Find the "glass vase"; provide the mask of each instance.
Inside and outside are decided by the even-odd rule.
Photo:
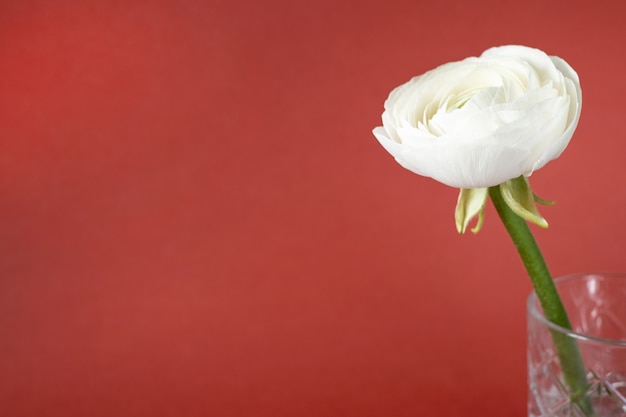
[[[528,417],[626,417],[626,274],[578,274],[559,278],[554,281],[570,320],[573,330],[568,330],[553,324],[545,319],[536,296],[533,292],[527,302],[528,322],[528,374],[529,381]],[[572,392],[565,380],[554,342],[555,337],[568,339],[577,345],[587,382],[582,385],[581,397],[572,398]]]

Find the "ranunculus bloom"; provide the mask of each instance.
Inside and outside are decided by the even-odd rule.
[[[527,176],[561,154],[572,137],[580,116],[582,95],[578,75],[562,58],[547,55],[540,50],[522,46],[502,46],[487,50],[480,56],[446,64],[414,78],[393,90],[384,104],[385,110],[382,116],[383,126],[375,128],[373,133],[385,149],[404,167],[415,173],[433,178],[447,185],[464,189],[490,187],[521,176]]]

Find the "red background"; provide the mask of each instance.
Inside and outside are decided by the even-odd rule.
[[[535,46],[566,59],[580,74],[585,100],[578,132],[562,157],[531,177],[536,192],[559,203],[542,211],[552,226],[547,230],[534,229],[555,276],[582,271],[626,271],[625,166],[625,6],[617,1],[436,2],[392,0],[92,1],[4,1],[0,5],[0,415],[13,417],[84,416],[360,416],[524,416],[526,411],[525,348],[525,299],[531,288],[513,248],[491,206],[481,234],[458,236],[452,220],[457,191],[401,169],[370,134],[379,123],[384,99],[393,87],[441,63],[479,54],[490,46],[515,43]]]

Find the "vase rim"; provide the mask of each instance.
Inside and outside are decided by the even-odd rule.
[[[527,300],[527,308],[529,313],[536,319],[551,329],[568,336],[583,341],[622,347],[626,347],[626,340],[617,340],[591,336],[562,327],[546,319],[540,308],[535,291],[533,289]],[[621,273],[619,272],[598,272],[594,273],[574,273],[558,277],[554,279],[554,285],[577,279],[584,278],[600,277],[612,279],[620,279],[626,281],[626,272]]]

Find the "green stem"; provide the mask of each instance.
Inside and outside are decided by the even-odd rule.
[[[547,320],[565,329],[571,329],[571,325],[542,254],[525,220],[520,217],[509,208],[502,197],[499,186],[489,187],[489,194],[494,205],[519,254],[528,273],[533,287]],[[566,384],[570,387],[572,401],[578,405],[585,415],[590,416],[594,415],[592,406],[588,397],[584,395],[588,385],[584,365],[576,341],[561,332],[553,332],[551,332]]]

